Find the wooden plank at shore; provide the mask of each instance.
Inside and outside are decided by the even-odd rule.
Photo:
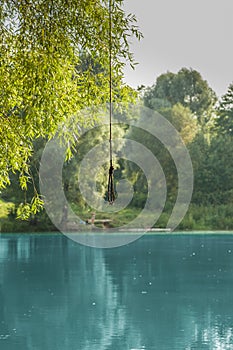
[[[169,228],[129,228],[123,229],[124,228],[120,229],[117,231],[126,232],[146,232],[144,231],[149,232],[171,232],[171,229]]]
[[[93,220],[89,219],[86,221],[89,223],[108,223],[113,221],[109,219],[101,219],[97,220],[99,219],[95,220],[97,219]]]

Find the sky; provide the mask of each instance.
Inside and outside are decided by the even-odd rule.
[[[219,97],[226,93],[229,84],[233,82],[233,0],[124,0],[124,8],[127,13],[134,13],[138,20],[138,24],[144,36],[140,43],[132,39],[131,50],[134,53],[135,61],[139,63],[134,71],[128,65],[125,70],[125,82],[129,85],[135,88],[140,85],[151,86],[155,82],[157,77],[163,73],[170,71],[175,73],[183,67],[191,68],[199,71],[204,79],[207,80],[211,88],[216,92]]]

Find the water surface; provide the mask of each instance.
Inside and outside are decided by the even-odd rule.
[[[2,234],[0,238],[0,350],[140,350],[166,350],[199,349],[219,350],[233,349],[233,235],[176,235],[170,234],[145,236],[127,246],[110,249],[100,249],[85,247],[59,234],[20,234]]]

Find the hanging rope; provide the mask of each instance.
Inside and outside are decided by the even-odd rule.
[[[115,200],[114,181],[114,176],[113,178],[114,170],[112,156],[112,117],[113,113],[112,94],[112,0],[109,0],[109,147],[110,165],[109,169],[108,186],[108,200],[109,204],[113,204]]]

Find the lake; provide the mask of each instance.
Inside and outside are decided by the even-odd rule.
[[[0,234],[0,350],[155,350],[210,349],[208,350],[233,349],[233,235],[225,234],[172,234],[146,235],[134,242],[122,247],[109,249],[100,249],[83,246],[60,234]]]

